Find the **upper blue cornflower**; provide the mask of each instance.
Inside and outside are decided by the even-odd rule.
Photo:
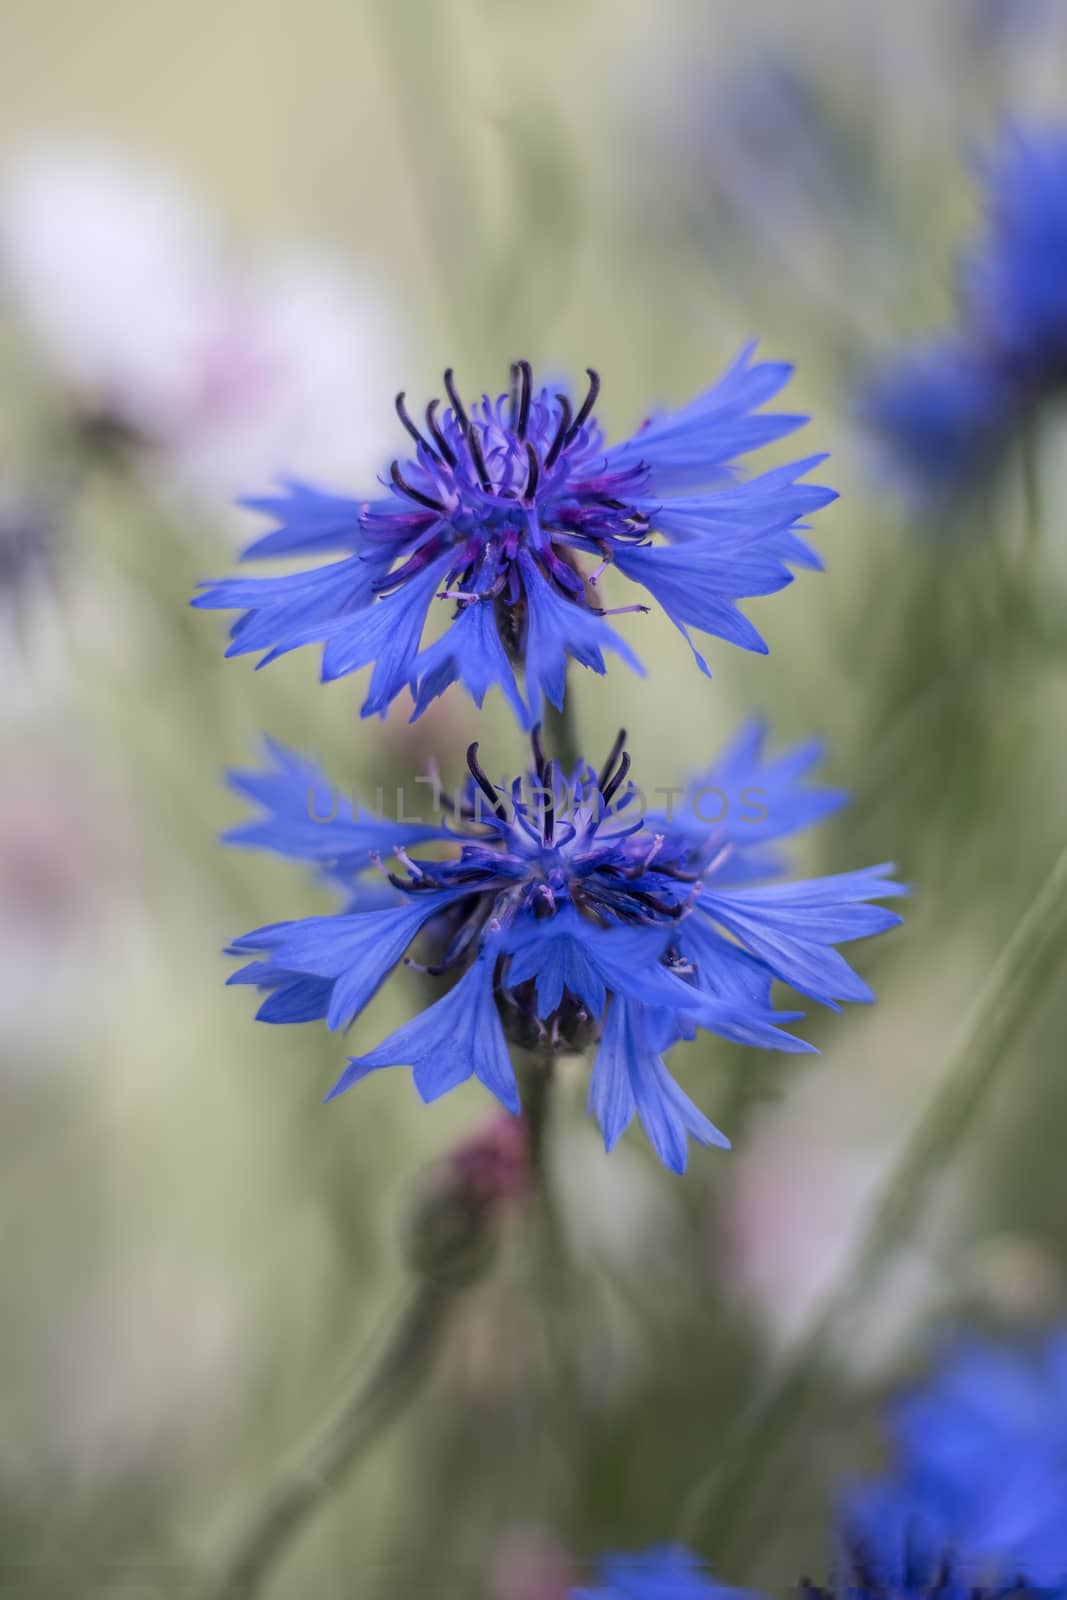
[[[581,1588],[571,1591],[571,1600],[727,1600],[731,1597],[740,1600],[743,1592],[717,1582],[695,1555],[680,1546],[665,1545],[651,1548],[639,1554],[613,1554],[603,1557],[598,1568],[599,1585],[596,1589]]]
[[[350,1061],[332,1096],[381,1067],[409,1065],[421,1097],[430,1101],[475,1074],[513,1112],[520,1104],[505,1034],[528,1047],[579,1048],[598,1041],[588,1097],[610,1150],[636,1113],[663,1162],[676,1171],[685,1169],[687,1133],[708,1145],[728,1142],[669,1076],[661,1053],[701,1027],[742,1043],[798,1052],[812,1047],[780,1028],[800,1013],[774,1011],[770,992],[776,979],[836,1010],[839,1001],[870,1001],[874,995],[833,946],[896,925],[898,916],[869,902],[902,892],[880,867],[807,881],[767,883],[785,870],[776,842],[840,806],[844,796],[800,782],[821,754],[815,743],[766,760],[762,727],[748,726],[672,812],[642,814],[621,735],[599,774],[586,766],[564,778],[533,735],[534,767],[526,780],[494,786],[470,749],[467,787],[440,821],[398,824],[323,802],[324,785],[312,768],[275,746],[269,772],[235,776],[236,786],[258,802],[266,815],[230,837],[315,864],[347,897],[339,913],[274,924],[237,939],[232,950],[253,960],[230,980],[270,991],[257,1015],[273,1023],[325,1018],[331,1029],[347,1028],[417,938],[426,946],[423,971],[457,978],[449,990],[375,1049]],[[365,874],[388,856],[401,867],[368,885]],[[434,859],[409,857],[408,848],[436,841]]]
[[[898,1404],[891,1419],[898,1466],[893,1481],[880,1492],[922,1504],[945,1527],[959,1558],[975,1569],[999,1568],[1007,1577],[1024,1576],[1032,1585],[1067,1585],[1067,1333],[1059,1333],[1034,1351],[1022,1355],[976,1339],[962,1345],[933,1381]]]
[[[245,502],[277,519],[278,527],[249,546],[245,557],[315,556],[334,550],[343,558],[284,576],[209,584],[194,605],[243,612],[231,631],[229,654],[262,652],[261,665],[302,644],[322,643],[322,678],[329,680],[374,665],[362,714],[382,713],[407,686],[414,694],[416,717],[453,682],[461,680],[480,707],[489,688],[498,685],[525,727],[538,720],[545,695],[557,707],[563,703],[568,656],[602,674],[605,651],[613,651],[639,672],[639,662],[606,618],[620,611],[647,611],[644,602],[606,610],[600,602],[600,575],[612,565],[658,601],[688,640],[690,627],[760,652],[767,646],[736,606],[738,598],[772,593],[791,582],[790,565],[819,567],[819,559],[799,535],[806,516],[836,498],[834,491],[797,480],[825,457],[817,455],[740,482],[730,468],[735,458],[792,432],[808,419],[799,415],[756,412],[788,381],[789,365],[754,362],[749,346],[716,385],[679,410],[648,418],[632,438],[607,448],[594,414],[601,381],[590,368],[588,392],[576,409],[568,395],[535,388],[528,362],[514,365],[510,393],[466,407],[448,370],[444,376],[448,405],[432,400],[419,427],[400,394],[395,405],[414,452],[392,462],[377,499],[348,499],[290,481],[284,493]],[[445,604],[451,623],[439,638],[423,647],[423,632],[435,598]]]

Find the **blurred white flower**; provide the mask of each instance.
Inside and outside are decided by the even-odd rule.
[[[53,372],[87,414],[114,422],[157,450],[165,473],[215,504],[266,487],[281,474],[353,481],[375,468],[388,442],[382,391],[390,385],[392,339],[382,298],[313,254],[297,254],[250,266],[228,256],[211,226],[172,183],[109,152],[51,148],[27,156],[9,174],[0,199],[0,281],[15,313],[39,345]]]

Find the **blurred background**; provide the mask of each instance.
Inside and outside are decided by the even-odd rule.
[[[1064,649],[1004,597],[1003,569],[1023,559],[1024,492],[1012,464],[975,499],[929,513],[890,472],[856,411],[856,389],[888,350],[951,319],[954,257],[979,219],[971,161],[1007,114],[1067,118],[1067,10],[1039,0],[749,0],[544,0],[535,8],[473,0],[8,2],[0,78],[0,1269],[0,1561],[27,1592],[190,1593],[274,1467],[356,1370],[403,1286],[403,1224],[418,1174],[490,1112],[477,1086],[422,1107],[405,1073],[384,1073],[324,1108],[345,1047],[323,1029],[255,1025],[245,990],[225,990],[224,942],[249,928],[323,906],[295,867],[222,848],[217,834],[242,814],[222,774],[253,759],[263,730],[319,759],[345,791],[394,785],[436,760],[451,779],[475,735],[497,771],[519,771],[521,739],[499,704],[482,717],[454,690],[420,724],[360,722],[353,680],[319,688],[313,651],[256,674],[247,659],[224,664],[222,623],[187,607],[196,581],[223,575],[259,524],[232,504],[291,470],[342,492],[364,492],[400,443],[393,394],[433,395],[448,364],[466,389],[499,391],[516,356],[555,373],[600,369],[608,436],[708,385],[749,337],[798,368],[786,402],[814,417],[794,455],[828,447],[839,500],[815,528],[829,570],[747,609],[772,645],[767,659],[712,647],[710,685],[661,615],[624,619],[650,675],[574,679],[579,729],[594,760],[623,722],[646,788],[702,766],[745,715],[766,713],[778,742],[819,732],[853,807],[800,849],[803,867],[828,872],[893,858],[915,889],[902,930],[857,955],[880,1004],[805,1024],[820,1058],[770,1058],[705,1039],[672,1058],[685,1088],[735,1140],[734,1153],[696,1150],[681,1180],[633,1135],[608,1159],[583,1111],[585,1068],[567,1063],[551,1160],[570,1252],[565,1282],[539,1285],[505,1235],[493,1275],[466,1297],[430,1386],[294,1543],[269,1592],[279,1595],[557,1600],[598,1549],[668,1538],[750,1393],[799,1336],[835,1278],[882,1172],[928,1099],[994,959],[1067,838]],[[827,1507],[838,1477],[876,1463],[879,1399],[956,1322],[1015,1329],[1055,1317],[1067,1302],[1067,1083],[1062,1066],[1067,996],[1060,976],[1015,1042],[963,1160],[943,1175],[856,1348],[837,1350],[802,1475],[739,1580],[781,1586],[823,1565]],[[1052,413],[1040,433],[1038,587],[1067,594],[1062,421]],[[402,977],[357,1026],[356,1047],[396,1024],[414,992]]]

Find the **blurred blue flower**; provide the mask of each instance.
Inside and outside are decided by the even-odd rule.
[[[1022,1574],[1032,1585],[1067,1585],[1067,1333],[1059,1332],[1036,1349],[1020,1354],[975,1338],[959,1345],[935,1379],[896,1405],[891,1424],[897,1459],[895,1492],[923,1504],[947,1531],[958,1557],[971,1567],[989,1569],[992,1564],[1011,1578]]]
[[[964,259],[960,271],[960,314],[957,329],[887,358],[860,389],[857,408],[862,420],[874,427],[904,482],[924,500],[935,502],[968,487],[978,488],[998,464],[1030,411],[1049,391],[1067,384],[1067,202],[1067,128],[1007,126],[979,169],[985,188],[986,224]]]
[[[676,1172],[685,1168],[688,1134],[705,1144],[729,1143],[670,1077],[661,1053],[702,1028],[743,1044],[797,1052],[813,1048],[781,1027],[802,1013],[774,1011],[771,986],[778,980],[828,1007],[875,998],[834,946],[893,927],[900,918],[872,901],[903,892],[880,867],[804,881],[767,883],[786,869],[778,841],[839,808],[845,796],[801,782],[822,754],[816,742],[767,759],[763,726],[752,722],[689,789],[659,791],[681,804],[645,814],[645,798],[628,780],[630,760],[621,733],[599,774],[586,766],[564,776],[533,735],[533,768],[525,780],[493,785],[470,747],[468,782],[435,823],[395,823],[322,802],[325,786],[312,768],[274,745],[268,772],[235,775],[235,785],[259,804],[265,816],[230,837],[312,864],[346,896],[340,912],[264,927],[235,941],[231,953],[252,958],[230,981],[269,991],[257,1015],[273,1024],[325,1018],[330,1029],[348,1028],[417,938],[426,946],[423,971],[459,981],[376,1048],[350,1061],[331,1098],[382,1067],[410,1065],[418,1093],[429,1102],[474,1075],[513,1112],[520,1104],[506,1038],[535,1049],[581,1048],[597,1042],[588,1100],[611,1150],[636,1114],[661,1159]],[[435,859],[413,859],[406,847],[436,841]],[[368,885],[366,868],[379,867],[387,881]],[[402,869],[385,871],[386,856]]]
[[[59,506],[47,503],[39,497],[33,499],[0,483],[0,609],[16,605],[26,592],[40,580],[49,576],[54,569],[60,528]]]
[[[1063,265],[1067,255],[1067,127],[1007,126],[980,169],[986,192],[986,225],[974,248],[963,261],[962,282],[965,319],[977,344],[991,353],[1020,386],[1033,387],[1067,381],[1067,277]]]
[[[262,653],[261,665],[304,644],[322,643],[322,678],[329,680],[374,665],[363,715],[383,714],[407,685],[414,692],[416,717],[453,682],[461,681],[479,706],[492,686],[499,686],[525,727],[539,719],[544,698],[562,705],[568,656],[601,674],[611,650],[640,672],[640,664],[606,618],[619,612],[648,610],[644,602],[606,610],[599,602],[598,581],[611,565],[657,600],[688,640],[690,627],[762,653],[767,646],[734,603],[742,597],[770,594],[792,581],[791,565],[818,568],[820,560],[798,534],[807,516],[836,498],[834,491],[798,480],[825,457],[815,455],[742,482],[731,469],[735,458],[791,433],[808,419],[799,415],[759,412],[791,376],[787,364],[754,362],[750,346],[713,387],[679,410],[649,417],[630,439],[606,449],[594,412],[601,381],[590,369],[588,393],[576,410],[567,394],[535,390],[528,362],[515,364],[510,394],[465,407],[449,371],[444,375],[449,406],[432,401],[419,428],[399,395],[395,405],[415,452],[382,478],[385,496],[365,501],[337,497],[292,481],[282,494],[245,502],[277,519],[278,527],[248,547],[245,556],[315,556],[337,550],[342,559],[287,575],[211,583],[193,604],[244,613],[233,626],[228,654]],[[441,638],[423,648],[422,634],[435,597],[448,603],[452,620]]]
[[[838,1519],[831,1582],[825,1589],[808,1584],[802,1587],[811,1600],[933,1600],[1005,1600],[1027,1590],[1019,1570],[1000,1552],[980,1563],[964,1554],[947,1524],[923,1496],[895,1484],[882,1484],[847,1493]]]
[[[651,1548],[640,1554],[612,1554],[604,1557],[599,1564],[599,1586],[594,1589],[581,1588],[572,1591],[571,1600],[726,1600],[730,1596],[740,1597],[743,1592],[715,1581],[697,1557],[680,1546],[666,1545]]]
[[[891,466],[922,502],[936,502],[970,485],[980,486],[997,461],[1014,417],[1013,389],[995,365],[961,338],[949,335],[916,345],[887,360],[872,376],[859,396],[858,409],[861,419],[877,432]]]
[[[987,46],[1021,41],[1030,44],[1044,32],[1055,33],[1057,24],[1062,22],[1062,9],[1055,0],[960,0],[963,21],[974,45]]]

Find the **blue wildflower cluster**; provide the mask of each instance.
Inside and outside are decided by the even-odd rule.
[[[792,372],[788,365],[755,361],[750,346],[716,384],[681,409],[649,417],[631,438],[607,448],[594,414],[601,379],[590,369],[587,393],[578,405],[565,393],[535,388],[529,362],[514,365],[510,392],[466,407],[449,370],[444,376],[447,404],[431,400],[420,427],[399,394],[395,405],[413,453],[392,462],[374,499],[346,498],[291,481],[280,494],[246,501],[279,524],[247,549],[244,556],[314,558],[333,551],[341,558],[281,576],[230,580],[207,585],[195,605],[242,612],[231,631],[230,655],[258,653],[261,665],[305,644],[322,644],[322,679],[331,680],[373,666],[363,715],[383,714],[402,691],[411,689],[416,717],[451,684],[461,681],[480,707],[490,687],[499,687],[525,728],[540,718],[544,699],[562,707],[568,658],[601,674],[609,651],[640,672],[640,663],[607,617],[650,609],[644,599],[615,609],[600,604],[602,575],[611,566],[661,606],[688,640],[690,628],[762,653],[767,646],[736,605],[739,598],[771,594],[792,582],[792,566],[818,568],[820,560],[801,536],[807,516],[836,498],[835,491],[799,480],[825,457],[815,455],[742,481],[732,466],[738,457],[795,431],[807,417],[758,410],[781,390]],[[443,602],[451,621],[439,639],[422,644],[433,602]]]
[[[893,1474],[882,1481],[846,1487],[831,1538],[831,1579],[825,1587],[802,1580],[798,1590],[809,1600],[1019,1600],[1029,1596],[1060,1600],[1067,1595],[1067,1334],[1059,1332],[1027,1356],[976,1340],[961,1347],[934,1380],[895,1408],[890,1425],[896,1451]],[[734,1592],[713,1581],[695,1556],[674,1546],[627,1558],[609,1558],[604,1564],[602,1589],[574,1591],[573,1600],[703,1600]]]
[[[903,892],[883,867],[791,883],[777,843],[840,806],[842,794],[801,784],[820,752],[812,743],[769,761],[760,724],[749,725],[673,812],[648,814],[620,735],[602,767],[563,771],[543,750],[538,717],[544,701],[563,707],[569,658],[602,673],[607,649],[638,665],[597,599],[604,570],[613,566],[657,599],[688,640],[690,627],[759,651],[766,647],[735,601],[784,587],[794,566],[820,565],[801,535],[806,517],[836,496],[803,480],[820,455],[739,480],[735,458],[793,432],[807,418],[758,409],[780,391],[792,369],[755,360],[750,346],[717,384],[679,411],[649,417],[630,440],[606,448],[594,414],[601,383],[593,369],[582,401],[535,386],[528,362],[513,365],[510,392],[467,409],[448,370],[445,405],[432,400],[419,426],[399,394],[395,408],[415,453],[392,462],[381,498],[351,501],[292,482],[281,496],[248,502],[279,521],[246,554],[306,558],[334,548],[342,559],[281,576],[211,584],[196,605],[240,610],[229,653],[261,652],[264,662],[306,643],[321,642],[326,679],[374,664],[364,711],[382,713],[408,687],[416,716],[452,682],[462,681],[478,705],[496,684],[532,734],[532,766],[525,779],[494,785],[470,745],[466,786],[431,822],[393,822],[335,803],[329,822],[316,819],[322,777],[298,756],[271,744],[267,770],[232,778],[262,814],[230,839],[309,863],[342,897],[335,914],[271,924],[233,942],[246,964],[230,979],[265,994],[257,1016],[274,1024],[324,1019],[331,1030],[348,1029],[402,960],[438,985],[435,998],[379,1045],[349,1062],[330,1099],[382,1067],[410,1066],[418,1094],[430,1102],[474,1075],[514,1114],[522,1108],[508,1041],[542,1053],[595,1047],[588,1098],[610,1151],[636,1115],[665,1165],[684,1171],[689,1135],[707,1145],[729,1143],[666,1070],[664,1052],[703,1029],[735,1042],[794,1052],[812,1047],[784,1027],[803,1013],[775,1009],[776,983],[829,1007],[874,997],[835,947],[886,930],[900,919],[875,901]],[[736,798],[758,788],[762,806],[708,816],[699,800],[710,788]],[[451,607],[451,625],[426,647],[422,633],[435,596]]]
[[[771,988],[779,982],[827,1007],[874,998],[835,946],[893,927],[897,914],[871,903],[902,892],[883,866],[810,880],[780,881],[786,865],[777,843],[840,806],[844,795],[801,782],[821,753],[813,743],[768,760],[762,725],[748,725],[671,813],[640,813],[621,734],[599,772],[588,766],[564,775],[547,757],[535,729],[531,772],[511,785],[493,785],[470,746],[468,783],[438,824],[398,824],[337,807],[332,822],[311,820],[307,799],[324,788],[318,772],[276,746],[267,772],[235,775],[234,784],[261,806],[264,815],[231,838],[313,864],[343,895],[338,912],[264,927],[237,939],[231,950],[249,961],[231,980],[267,993],[257,1015],[272,1024],[325,1019],[331,1029],[348,1028],[412,945],[420,944],[420,969],[452,986],[377,1047],[349,1062],[331,1098],[382,1067],[411,1066],[419,1095],[430,1102],[474,1075],[511,1111],[521,1109],[507,1039],[538,1049],[577,1049],[596,1044],[588,1101],[610,1151],[636,1114],[664,1164],[679,1173],[686,1165],[687,1134],[708,1145],[728,1142],[670,1076],[661,1057],[671,1045],[704,1029],[738,1043],[794,1052],[813,1048],[782,1028],[802,1013],[775,1010]],[[756,788],[763,798],[759,809],[727,808],[720,822],[705,821],[707,793],[734,796]],[[415,846],[437,846],[432,854],[408,855]]]
[[[959,266],[959,326],[891,357],[869,380],[859,403],[862,416],[877,430],[893,460],[924,498],[942,500],[967,482],[983,482],[1043,397],[1067,384],[1067,280],[1061,267],[1067,250],[1067,127],[1013,126],[1006,128],[979,170],[985,192],[985,225]]]

